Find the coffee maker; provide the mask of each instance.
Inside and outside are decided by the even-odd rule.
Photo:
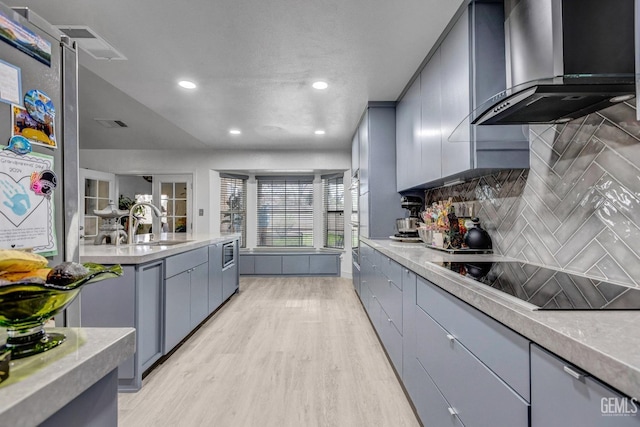
[[[401,196],[401,207],[409,211],[409,218],[400,218],[396,220],[396,226],[397,232],[394,237],[402,239],[419,239],[418,230],[418,222],[420,221],[418,213],[422,207],[422,200],[420,197],[412,196]]]

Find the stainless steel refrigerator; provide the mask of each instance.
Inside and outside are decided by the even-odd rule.
[[[32,144],[32,152],[54,157],[52,168],[57,177],[57,184],[50,196],[52,210],[50,223],[55,233],[50,239],[56,239],[57,254],[48,251],[49,265],[55,265],[64,261],[79,261],[79,195],[78,158],[79,154],[78,137],[77,82],[77,50],[61,32],[27,8],[11,9],[0,2],[0,50],[1,70],[19,69],[20,92],[12,97],[20,102],[13,104],[26,107],[24,98],[27,92],[37,90],[49,97],[54,108],[53,125],[56,147]],[[0,193],[1,201],[0,220],[3,237],[0,241],[0,248],[10,248],[16,244],[11,242],[12,229],[18,222],[6,208],[11,202],[9,195],[12,190],[4,188]],[[16,110],[11,104],[3,101],[0,105],[0,149],[8,145],[13,133],[19,130],[15,122]],[[33,53],[24,43],[23,39],[11,40],[14,33],[23,31],[28,36],[35,35],[36,40],[50,44],[50,58]],[[15,186],[15,178],[6,173],[1,178]],[[64,319],[56,318],[56,325],[64,326]],[[23,223],[29,222],[28,213],[18,212],[25,216]],[[69,309],[66,315],[72,315],[73,310]]]

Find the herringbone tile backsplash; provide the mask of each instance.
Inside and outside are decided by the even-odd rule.
[[[425,203],[452,198],[456,201],[476,201],[476,211],[482,225],[491,235],[495,252],[531,263],[559,268],[631,286],[640,286],[640,123],[635,120],[634,99],[566,124],[557,126],[539,125],[530,127],[530,170],[509,170],[475,179],[460,185],[426,190]]]

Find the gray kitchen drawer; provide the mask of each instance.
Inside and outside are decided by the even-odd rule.
[[[374,301],[372,304],[372,311],[377,310],[373,322],[379,337],[397,372],[401,375],[402,371],[402,354],[403,349],[402,344],[402,335],[398,332],[397,327],[393,325],[393,321],[378,302]]]
[[[398,263],[391,259],[383,255],[380,261],[380,268],[385,276],[397,287],[402,291],[402,266]]]
[[[628,398],[611,389],[582,371],[536,345],[532,343],[531,348],[531,427],[561,427],[570,426],[593,427],[615,427],[640,426],[640,405],[634,400]]]
[[[208,247],[205,247],[167,257],[165,263],[165,278],[169,278],[204,263],[208,262]]]
[[[391,281],[376,268],[376,274],[370,286],[373,294],[378,300],[380,304],[391,319],[400,333],[402,334],[403,328],[403,318],[402,295],[402,291]]]
[[[369,262],[371,265],[375,265],[374,256],[374,249],[362,242],[360,242],[360,256],[361,260],[365,260]]]
[[[455,410],[463,424],[468,427],[504,426],[515,427],[529,427],[529,404],[506,384],[427,314],[420,310],[416,310],[417,357],[435,384]],[[423,420],[428,424],[430,420]]]
[[[413,357],[407,370],[411,372],[413,382],[415,383],[415,391],[409,393],[419,416],[424,426],[451,427],[464,427],[457,415],[450,412],[453,408],[438,389],[423,367],[417,359]]]
[[[523,397],[528,402],[530,398],[529,379],[529,341],[483,313],[420,277],[417,281],[417,304],[437,322]]]

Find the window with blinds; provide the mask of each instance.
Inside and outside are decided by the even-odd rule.
[[[322,181],[323,189],[324,218],[324,228],[323,235],[324,247],[331,248],[344,248],[344,188],[342,175],[331,176],[323,177]]]
[[[256,178],[257,182],[257,230],[258,234],[257,246],[266,247],[313,247],[313,176],[296,177],[292,176],[278,177],[265,176]]]
[[[220,209],[220,231],[224,232],[241,233],[240,243],[240,247],[246,247],[246,203],[247,177],[225,174],[221,174]]]

